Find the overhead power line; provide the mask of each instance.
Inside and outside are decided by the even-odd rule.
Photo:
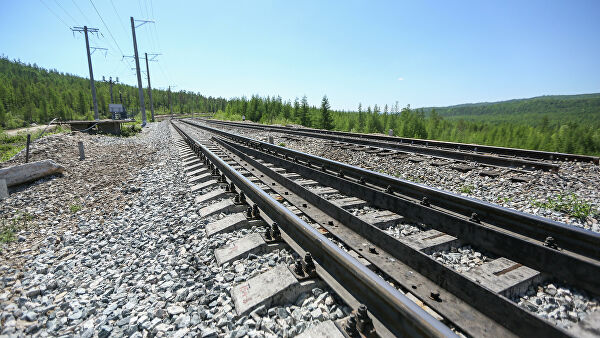
[[[67,12],[57,0],[54,0],[54,1],[57,5],[60,9],[61,8],[64,13],[73,20],[73,21],[76,25],[78,23],[77,20],[75,20],[73,16],[71,16],[69,12]]]
[[[72,0],[73,3],[78,10],[81,14],[83,17],[85,21],[86,22],[90,22],[91,24],[91,22],[84,13],[79,6],[78,6],[76,1],[74,0]]]
[[[93,0],[90,0],[90,2],[102,22],[104,26],[107,30],[112,39],[116,46],[119,50],[122,56],[124,54],[122,50],[116,41],[112,33],[106,24],[95,5],[94,6]]]
[[[68,28],[70,28],[70,26],[59,16],[47,5],[41,0],[40,1],[52,14]]]

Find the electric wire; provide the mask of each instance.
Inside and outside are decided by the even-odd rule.
[[[72,0],[73,3],[78,10],[82,15],[84,19],[86,22],[90,22],[91,24],[91,22],[84,13],[81,9],[77,4],[75,0]]]
[[[71,18],[71,19],[76,25],[78,22],[78,21],[74,19],[74,17],[70,15],[71,14],[67,12],[57,0],[54,0],[54,1],[57,5],[58,7],[62,9],[62,10],[67,16]]]
[[[39,0],[55,17],[63,23],[66,27],[70,29],[71,27],[47,5],[41,0]]]

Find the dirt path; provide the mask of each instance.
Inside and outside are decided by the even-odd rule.
[[[9,136],[13,136],[19,134],[25,134],[30,133],[28,134],[36,135],[40,132],[46,127],[45,123],[44,125],[39,125],[31,127],[20,128],[16,129],[7,130],[3,131]],[[57,125],[51,125],[48,129],[47,131],[49,131],[57,127],[55,126]]]

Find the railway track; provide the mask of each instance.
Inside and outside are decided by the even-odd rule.
[[[408,138],[353,133],[307,128],[298,128],[278,126],[269,126],[258,124],[211,120],[203,120],[204,122],[223,126],[278,132],[293,135],[324,139],[332,141],[331,145],[352,150],[383,153],[387,156],[405,157],[411,154],[421,155],[468,163],[476,163],[492,167],[507,168],[523,171],[533,171],[537,170],[550,171],[558,171],[559,167],[558,163],[562,161],[583,162],[600,164],[600,157],[581,155],[490,146]],[[456,169],[463,170],[467,169],[460,166]]]
[[[600,286],[596,279],[600,270],[600,235],[574,227],[419,185],[392,177],[240,136],[184,119],[174,124],[186,142],[219,179],[214,184],[233,184],[261,210],[258,214],[278,223],[286,242],[302,256],[309,250],[316,262],[316,272],[350,305],[366,304],[379,335],[451,335],[446,325],[467,336],[485,336],[538,335],[551,336],[590,335],[590,319],[581,321],[566,329],[556,326],[513,302],[530,287],[548,281],[554,281],[584,290],[594,295],[600,294]],[[456,248],[468,244],[494,258],[461,272],[440,263],[439,256],[456,254]],[[413,232],[406,236],[395,236],[388,231],[399,224],[411,225]],[[348,327],[347,319],[338,326],[343,330]]]

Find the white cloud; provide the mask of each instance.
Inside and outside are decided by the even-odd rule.
[[[396,80],[401,81],[405,80],[404,79],[403,77],[400,77]]]

